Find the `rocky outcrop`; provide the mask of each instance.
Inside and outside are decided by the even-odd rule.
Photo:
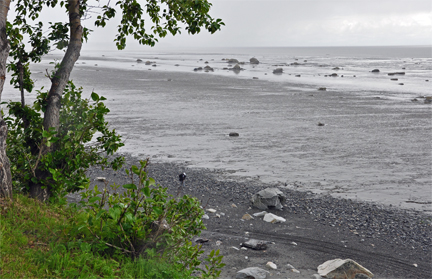
[[[281,210],[283,209],[282,203],[284,203],[286,199],[286,197],[284,193],[277,188],[267,188],[265,189],[260,191],[254,195],[253,196],[251,200],[253,208],[254,207],[264,210],[270,208],[275,208]]]
[[[236,277],[236,279],[265,279],[269,273],[269,272],[263,269],[256,267],[248,267],[250,268],[243,269],[237,272]]]
[[[318,267],[318,274],[323,277],[331,279],[352,279],[359,278],[355,275],[359,274],[363,274],[370,278],[374,276],[370,271],[351,259],[344,259],[346,260],[339,259],[335,259],[327,261]]]
[[[250,64],[259,64],[259,63],[258,59],[254,58],[250,58]]]

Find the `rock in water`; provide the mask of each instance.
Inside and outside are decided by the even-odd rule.
[[[274,75],[275,74],[279,74],[283,73],[283,68],[277,68],[273,70]]]
[[[265,279],[269,273],[269,272],[263,269],[256,267],[248,267],[250,268],[243,269],[237,272],[236,277],[236,279]]]
[[[375,276],[371,272],[356,262],[350,259],[344,259],[346,260],[338,259],[333,259],[335,260],[330,260],[318,266],[318,274],[323,277],[331,279],[352,279],[356,278],[356,274],[364,274],[370,277]]]
[[[281,210],[283,209],[282,203],[286,201],[286,197],[283,192],[282,192],[277,188],[267,188],[265,189],[260,191],[252,197],[251,202],[252,202],[252,206],[263,210],[270,208],[275,208]]]
[[[375,69],[370,72],[374,73],[378,73],[381,71],[379,69]]]
[[[259,63],[258,59],[254,58],[250,58],[250,64],[259,64]]]

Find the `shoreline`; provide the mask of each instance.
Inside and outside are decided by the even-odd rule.
[[[203,221],[208,229],[200,235],[210,240],[202,246],[204,250],[220,249],[227,265],[223,270],[221,278],[234,278],[237,271],[243,268],[255,266],[265,268],[266,261],[272,261],[280,267],[272,272],[271,278],[308,278],[316,273],[316,267],[325,261],[336,258],[351,258],[370,270],[375,274],[375,278],[427,278],[432,272],[431,261],[431,216],[411,210],[405,210],[309,193],[279,187],[287,196],[287,201],[283,210],[271,212],[286,219],[287,223],[275,224],[266,223],[259,218],[247,221],[242,219],[243,214],[262,211],[249,207],[249,200],[252,194],[271,186],[258,181],[252,183],[218,180],[218,172],[200,169],[191,169],[175,163],[153,163],[149,162],[148,175],[154,178],[158,184],[168,188],[170,194],[176,193],[179,173],[186,172],[188,176],[184,193],[197,197],[206,209],[213,208],[224,214],[219,218],[213,213],[207,213],[210,218]],[[103,171],[92,168],[88,173],[92,185],[104,186],[96,177],[104,177],[111,183],[121,184],[127,182],[124,169],[117,171],[107,170]],[[252,250],[235,250],[232,246],[240,248],[239,244],[249,238],[276,242],[264,252]],[[138,163],[138,158],[126,154],[126,166]],[[285,265],[292,264],[301,274],[292,273]],[[222,244],[216,245],[219,240]]]

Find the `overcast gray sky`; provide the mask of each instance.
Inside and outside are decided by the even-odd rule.
[[[219,47],[242,46],[345,46],[368,45],[432,45],[432,0],[426,0],[257,0],[210,0],[213,5],[210,13],[213,17],[222,18],[226,25],[218,32],[212,35],[206,32],[192,36],[185,32],[181,35],[174,37],[170,36],[160,40],[159,47],[170,47],[174,46],[189,47],[193,46],[200,47],[215,46]],[[100,48],[115,49],[113,41],[116,30],[116,22],[111,22],[105,29],[95,28],[90,20],[84,22],[87,28],[96,30],[90,37],[87,49]],[[128,49],[135,49],[139,45],[128,40]],[[51,11],[49,20],[54,20]]]

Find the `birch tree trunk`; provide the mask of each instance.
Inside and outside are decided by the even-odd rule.
[[[10,167],[10,163],[6,153],[7,126],[5,122],[1,113],[0,114],[0,196],[8,198],[12,198],[12,181]],[[6,61],[8,57],[10,48],[6,33],[6,26],[7,16],[9,9],[10,4],[10,0],[0,0],[0,103],[6,75]]]
[[[80,0],[68,0],[68,8],[70,28],[70,39],[67,50],[57,71],[51,79],[51,87],[47,99],[47,108],[44,115],[44,121],[43,125],[45,130],[48,130],[53,127],[57,130],[60,124],[59,121],[62,95],[70,76],[70,74],[74,66],[80,55],[82,44],[83,27],[81,26],[80,9]],[[37,198],[42,201],[46,201],[50,195],[50,190],[49,186],[43,189],[41,184],[30,184],[30,197]],[[49,176],[49,172],[37,170],[36,175],[40,178],[44,179]],[[50,152],[55,147],[52,144],[51,147],[42,146],[42,153]]]

